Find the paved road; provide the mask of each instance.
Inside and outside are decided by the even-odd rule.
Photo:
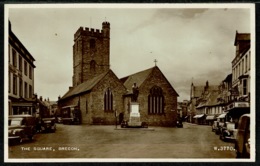
[[[184,128],[176,128],[148,127],[153,130],[137,129],[132,129],[120,130],[122,129],[115,130],[115,126],[97,126],[81,125],[77,126],[69,125],[57,124],[57,129],[56,133],[44,133],[36,134],[33,142],[25,141],[22,144],[9,146],[9,158],[91,158],[144,158],[162,159],[197,158],[211,158],[235,158],[235,152],[233,149],[234,145],[230,142],[224,142],[220,140],[218,136],[213,133],[210,126],[203,126],[184,123]]]

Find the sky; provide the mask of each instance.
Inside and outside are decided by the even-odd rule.
[[[250,20],[251,16],[250,9],[244,6],[237,7],[233,4],[222,6],[214,5],[214,7],[207,5],[186,5],[182,6],[178,5],[157,5],[145,6],[139,5],[96,6],[78,5],[64,6],[60,5],[20,6],[8,6],[8,15],[6,19],[11,21],[12,30],[35,59],[35,87],[34,91],[39,96],[55,101],[66,93],[72,84],[73,66],[73,52],[72,48],[73,44],[74,34],[79,27],[87,27],[97,29],[102,29],[102,22],[106,21],[110,22],[110,67],[117,76],[119,78],[153,67],[155,65],[154,60],[158,60],[157,65],[177,92],[179,94],[178,101],[190,100],[190,86],[192,82],[196,85],[205,85],[206,81],[211,85],[219,85],[232,71],[231,61],[235,58],[235,48],[234,43],[236,31],[243,33],[250,33],[252,26]]]

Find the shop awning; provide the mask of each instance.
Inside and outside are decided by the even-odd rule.
[[[214,115],[210,115],[206,117],[206,120],[212,120],[216,119],[216,116]]]
[[[192,118],[201,118],[206,114],[198,114],[200,115],[196,115]]]
[[[221,119],[226,117],[226,113],[224,113],[220,115],[216,118],[220,118]]]

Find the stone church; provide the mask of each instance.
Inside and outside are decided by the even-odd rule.
[[[58,100],[59,108],[71,105],[77,105],[81,112],[81,122],[84,124],[95,124],[114,125],[117,116],[118,125],[123,120],[128,120],[130,111],[130,104],[132,101],[133,97],[132,87],[135,83],[139,89],[139,94],[137,100],[139,104],[140,120],[146,122],[151,126],[175,126],[177,118],[177,100],[178,94],[161,71],[156,65],[153,67],[119,79],[110,68],[110,22],[103,22],[101,31],[98,29],[92,29],[80,27],[74,35],[73,56],[73,84],[65,94]]]

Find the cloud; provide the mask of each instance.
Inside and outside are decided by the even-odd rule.
[[[208,10],[209,9],[158,9],[154,11],[155,10],[147,9],[141,11],[145,12],[148,10],[149,10],[153,11],[149,13],[144,16],[142,16],[142,21],[138,24],[136,26],[130,27],[132,28],[128,31],[131,33],[133,33],[141,29],[156,25],[156,24],[160,24],[166,21],[172,21],[172,19],[177,19],[175,18],[182,19],[191,19],[198,16]]]
[[[231,62],[235,55],[234,39],[236,29],[240,32],[250,32],[250,14],[248,9],[230,9],[226,10],[222,9],[176,9],[172,8],[166,9],[151,8],[145,9],[126,9],[122,8],[118,9],[86,9],[34,9],[14,9],[10,10],[9,17],[11,21],[13,31],[29,51],[36,58],[35,81],[35,92],[45,97],[50,97],[51,100],[56,100],[58,95],[63,95],[72,84],[72,75],[73,71],[72,64],[72,50],[74,33],[80,26],[98,29],[102,29],[102,23],[105,19],[110,22],[111,29],[110,48],[110,57],[111,68],[119,78],[123,77],[154,66],[154,59],[158,60],[157,64],[166,77],[180,95],[179,100],[189,99],[190,86],[192,78],[197,85],[204,85],[206,80],[211,84],[216,84],[225,78],[227,74],[231,73]]]
[[[193,19],[197,17],[207,11],[208,9],[204,8],[206,9],[198,8],[194,9],[190,8],[185,8],[187,9],[159,9],[156,13],[156,17],[160,19],[166,20],[170,18],[177,17],[179,17],[183,19]]]

